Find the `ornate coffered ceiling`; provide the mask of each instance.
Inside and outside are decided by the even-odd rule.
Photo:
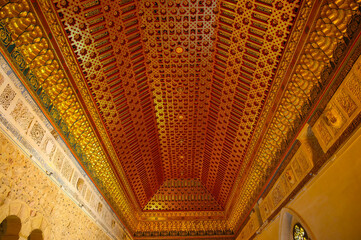
[[[127,0],[72,0],[34,1],[20,0],[14,2],[0,1],[2,48],[17,67],[24,81],[83,166],[128,229],[137,237],[175,233],[175,235],[233,235],[245,219],[284,153],[321,90],[327,84],[332,73],[359,26],[359,2],[350,0],[328,2],[281,0],[218,1],[174,0],[143,1]]]
[[[271,85],[290,32],[300,6],[299,2],[279,2],[273,7],[270,1],[244,2],[186,1],[53,1],[59,18],[73,49],[117,155],[120,163],[141,208],[145,206],[164,181],[175,179],[197,179],[224,209],[230,192],[242,162],[242,158],[253,132]],[[169,210],[183,210],[185,203],[180,202]]]

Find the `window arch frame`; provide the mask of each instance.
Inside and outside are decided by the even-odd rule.
[[[306,232],[308,237],[308,240],[316,240],[316,239],[310,228],[307,223],[303,220],[301,216],[293,210],[288,208],[283,208],[281,211],[280,216],[281,216],[280,220],[279,237],[280,240],[294,240],[293,232],[294,228],[294,227],[297,223],[301,225]]]

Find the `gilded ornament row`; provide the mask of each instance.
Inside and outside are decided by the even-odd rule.
[[[316,122],[312,129],[320,144],[324,152],[327,152],[334,143],[338,140],[341,135],[353,120],[361,112],[361,83],[360,79],[361,75],[361,58],[359,58],[345,78],[343,82],[327,105],[320,118]]]

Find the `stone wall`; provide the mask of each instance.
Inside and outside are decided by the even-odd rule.
[[[77,239],[96,240],[109,239],[107,235],[73,202],[63,192],[57,185],[53,182],[29,159],[18,149],[16,145],[12,142],[0,131],[0,223],[9,215],[17,215],[21,220],[22,224],[20,234],[20,239],[27,239],[32,230],[39,229],[43,232],[44,239],[62,239],[73,240]]]

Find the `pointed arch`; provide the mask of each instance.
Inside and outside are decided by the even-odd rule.
[[[31,209],[25,202],[18,200],[7,200],[4,204],[0,206],[0,213],[4,213],[0,215],[0,223],[6,219],[11,216],[14,216],[18,218],[20,222],[20,226],[18,235],[20,239],[27,239],[31,235],[32,231],[37,230],[41,231],[43,238],[40,239],[49,239],[51,232],[51,228],[47,221],[40,212],[37,212]],[[4,239],[0,237],[0,240],[6,240]],[[12,240],[15,238],[10,238]],[[34,238],[36,240],[39,238]]]
[[[27,239],[28,240],[41,240],[45,239],[43,237],[42,231],[40,229],[36,229],[32,231]]]
[[[279,234],[280,240],[294,240],[293,235],[293,229],[296,224],[298,224],[302,226],[305,231],[306,231],[309,238],[309,239],[316,240],[316,239],[310,228],[307,224],[301,217],[301,216],[297,214],[294,210],[287,208],[283,208],[281,211],[280,225]]]

